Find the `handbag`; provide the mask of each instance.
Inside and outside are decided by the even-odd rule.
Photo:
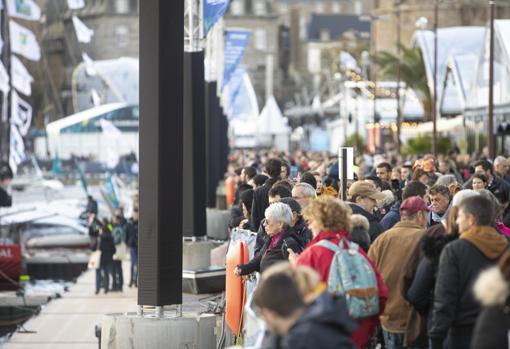
[[[89,258],[88,267],[90,269],[97,269],[100,267],[101,251],[99,250],[97,250],[92,252]]]
[[[113,259],[117,261],[121,261],[125,259],[126,259],[127,253],[127,245],[123,242],[121,242],[121,243],[115,246],[116,247],[116,251],[114,255],[113,254]]]

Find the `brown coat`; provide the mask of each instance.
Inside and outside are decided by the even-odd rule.
[[[368,252],[369,257],[374,261],[383,279],[389,290],[388,298],[384,312],[381,316],[381,324],[384,330],[394,333],[406,333],[407,324],[412,308],[402,295],[401,290],[403,289],[404,275],[406,272],[406,265],[410,258],[415,253],[420,240],[425,233],[425,229],[412,221],[401,221],[392,228],[384,233],[374,241]],[[415,260],[413,264],[417,265]]]

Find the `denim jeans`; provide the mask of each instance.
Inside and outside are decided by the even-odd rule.
[[[117,260],[113,261],[113,276],[112,289],[117,290],[122,290],[123,284],[124,283],[123,278],[122,261],[115,261]]]
[[[138,247],[130,247],[131,268],[131,274],[130,285],[134,283],[136,285],[137,285],[138,277]]]
[[[405,348],[410,349],[414,349],[410,347],[405,347],[403,346],[404,338],[404,334],[402,333],[394,333],[383,330],[383,334],[385,343],[385,348],[388,349],[401,349]]]
[[[110,274],[112,274],[112,263],[102,263],[100,267],[96,269],[96,291],[97,291],[103,286],[105,291],[109,291],[109,282]]]

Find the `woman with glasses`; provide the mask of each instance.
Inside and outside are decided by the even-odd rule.
[[[300,253],[304,247],[299,237],[290,229],[293,217],[292,211],[288,204],[277,202],[269,206],[265,211],[265,216],[264,227],[267,233],[263,246],[259,253],[255,255],[253,259],[246,264],[238,266],[233,272],[237,275],[247,275],[256,271],[261,273],[270,266],[278,262],[288,260],[288,248],[296,253]]]

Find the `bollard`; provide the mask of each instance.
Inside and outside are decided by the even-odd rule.
[[[95,327],[95,335],[97,339],[98,337],[98,345],[99,349],[101,349],[101,326],[100,324],[96,324]]]

